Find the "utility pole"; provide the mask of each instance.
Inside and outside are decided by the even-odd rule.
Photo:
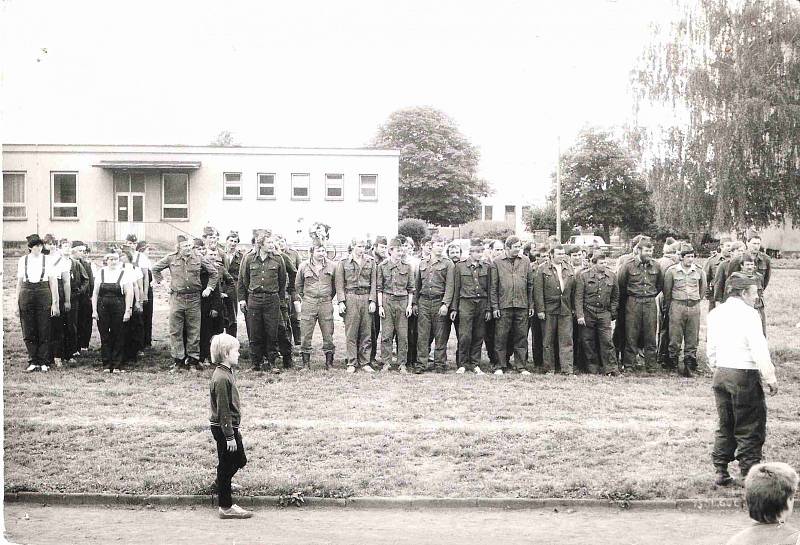
[[[560,135],[557,138],[557,161],[556,184],[556,235],[558,239],[558,243],[560,244],[562,240],[561,225],[561,184],[560,161]]]

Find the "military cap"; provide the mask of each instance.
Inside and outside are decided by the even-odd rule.
[[[679,255],[682,257],[689,254],[693,254],[696,252],[695,251],[692,245],[687,243],[683,243],[685,244],[681,244],[678,250]]]
[[[43,245],[43,242],[39,235],[34,233],[34,234],[29,235],[26,237],[28,249],[38,245]]]
[[[185,242],[189,239],[184,235],[182,234],[178,234],[176,240],[178,244]]]
[[[74,248],[83,246],[87,246],[86,245],[83,241],[77,240],[73,240],[71,243],[71,247]]]
[[[582,251],[581,247],[577,245],[567,245],[565,249],[565,253],[569,255],[573,254],[574,253],[578,253]]]
[[[125,240],[128,242],[133,242],[134,244],[138,240],[136,235],[132,233],[127,235]]]
[[[375,241],[375,245],[380,244],[388,245],[387,237],[383,236],[376,236]]]
[[[477,239],[471,239],[470,242],[470,247],[473,248],[477,248],[475,247],[482,249],[483,247],[483,241],[480,239],[475,238]]]
[[[63,239],[59,239],[58,244],[60,246],[61,246],[66,243],[70,243],[70,240],[65,238],[61,238]]]
[[[238,243],[240,240],[238,232],[239,231],[231,230],[227,236],[226,239],[235,239]]]
[[[388,246],[393,247],[398,247],[403,246],[403,245],[405,241],[403,237],[399,236],[400,237],[395,237],[391,239],[391,240],[388,244]]]
[[[752,285],[758,285],[757,279],[753,277],[750,277],[740,272],[734,272],[729,278],[725,284],[731,288],[729,289],[744,289]]]
[[[206,225],[203,229],[203,237],[215,236],[219,236],[218,232],[214,227],[210,225]]]
[[[42,241],[46,244],[56,244],[56,239],[54,235],[49,233],[48,234],[47,233]]]
[[[199,238],[195,237],[193,241],[196,248],[204,248],[205,246],[205,244],[202,238]]]

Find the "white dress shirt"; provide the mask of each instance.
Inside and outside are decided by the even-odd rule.
[[[763,333],[760,314],[738,297],[729,297],[726,302],[716,307],[707,315],[707,339],[706,350],[709,367],[713,369],[719,367],[752,370],[758,370],[763,383],[770,384],[776,383],[775,369],[772,363],[766,339]]]

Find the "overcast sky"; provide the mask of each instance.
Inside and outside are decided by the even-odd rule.
[[[671,0],[436,1],[432,0],[379,1],[233,2],[145,2],[4,0],[2,8],[2,141],[9,143],[85,143],[206,144],[225,128],[243,145],[349,147],[365,145],[392,110],[426,104],[447,112],[482,153],[481,172],[500,194],[518,194],[537,202],[547,193],[555,165],[557,136],[565,149],[582,126],[622,124],[631,114],[628,73],[651,33],[650,22],[667,20],[672,14]]]

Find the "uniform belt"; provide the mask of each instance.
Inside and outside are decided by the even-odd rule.
[[[654,298],[658,295],[656,294],[652,295],[631,295],[630,297],[634,299],[638,299],[642,300],[647,299],[652,299]]]
[[[278,295],[278,292],[257,291],[251,291],[250,294],[253,295]]]
[[[393,298],[400,299],[404,299],[408,297],[409,295],[408,293],[398,294],[394,294],[390,293],[388,294],[383,294],[386,296]]]
[[[585,307],[588,308],[595,310],[607,310],[607,306],[605,305],[599,305],[591,303],[585,303]]]
[[[302,297],[304,299],[308,298],[315,299],[332,299],[332,294],[318,294],[304,293]]]
[[[701,300],[681,300],[673,299],[673,302],[676,303],[683,304],[691,307],[696,305],[701,302],[699,301]]]
[[[444,296],[444,292],[443,292],[439,294],[420,294],[420,298],[429,299],[433,300],[434,299],[440,299]]]
[[[188,295],[200,293],[200,291],[198,290],[193,290],[189,291],[183,290],[185,291],[176,290],[178,291],[173,292],[178,295]]]
[[[345,289],[345,292],[349,294],[364,295],[366,295],[370,293],[370,288],[348,288],[350,289]]]
[[[460,300],[461,299],[486,299],[488,295],[482,295],[478,294],[480,295],[459,295]]]

